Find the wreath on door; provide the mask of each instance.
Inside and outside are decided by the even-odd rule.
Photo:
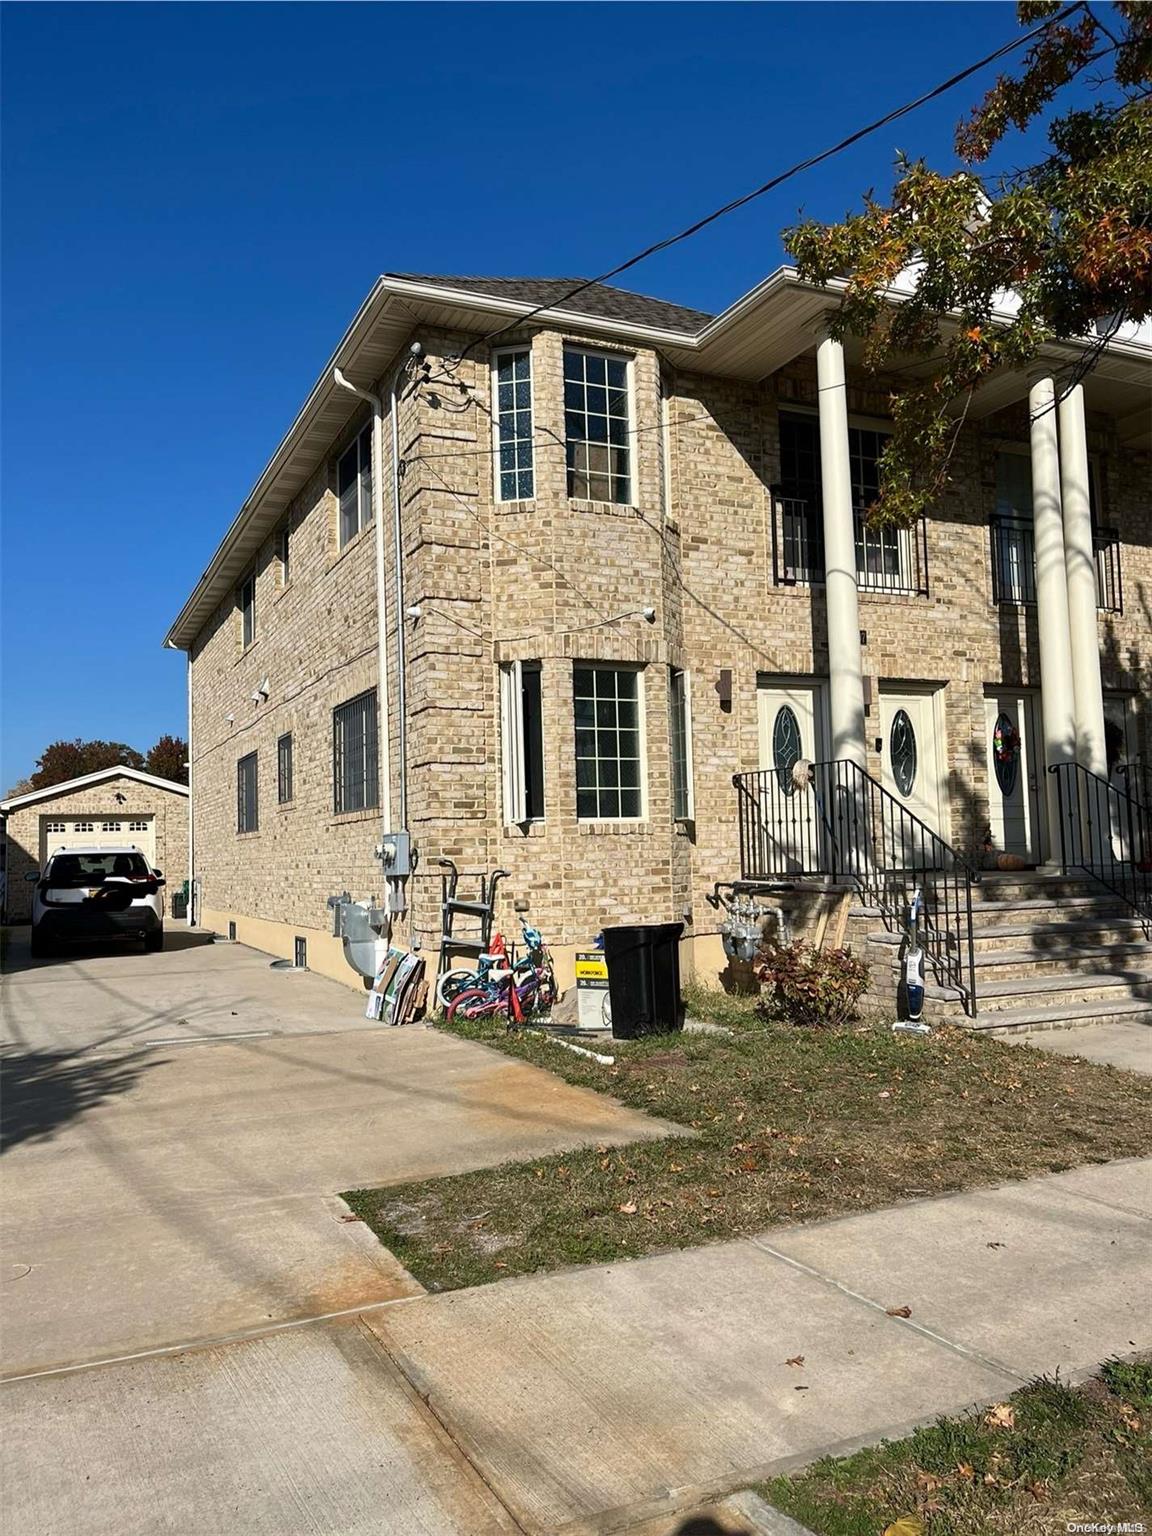
[[[1005,715],[1001,714],[996,723],[993,738],[994,753],[998,762],[1007,764],[1014,761],[1020,751],[1020,735],[1018,729]]]

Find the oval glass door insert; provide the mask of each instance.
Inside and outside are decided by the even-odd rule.
[[[1001,712],[994,725],[992,746],[995,775],[1001,791],[1006,797],[1012,794],[1016,786],[1019,767],[1020,747],[1020,735],[1015,725],[1007,713]]]
[[[914,730],[910,717],[904,709],[898,709],[893,718],[890,734],[890,762],[894,781],[901,794],[907,797],[911,793],[915,780],[917,768],[917,748]]]
[[[787,795],[793,794],[795,788],[792,778],[792,771],[795,764],[802,756],[802,744],[799,723],[795,713],[789,705],[783,705],[778,711],[773,725],[772,742],[773,763],[781,789]]]

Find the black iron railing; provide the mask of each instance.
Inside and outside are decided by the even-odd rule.
[[[1148,815],[1152,816],[1152,766],[1136,763],[1119,763],[1114,771],[1123,779],[1122,788]]]
[[[1036,601],[1034,533],[1031,519],[996,515],[990,521],[992,549],[992,588],[994,603],[1031,604]],[[1119,614],[1123,612],[1123,596],[1119,533],[1116,529],[1093,527],[1093,540],[1098,610]]]
[[[912,529],[870,526],[862,508],[854,509],[857,584],[861,591],[923,596],[928,595],[927,521],[921,517]],[[775,494],[772,501],[773,572],[775,585],[819,585],[825,580],[822,508],[818,493],[790,493],[786,491]]]
[[[1033,526],[1030,519],[995,516],[990,521],[992,548],[992,590],[994,603],[1035,603],[1035,563]]]
[[[1065,873],[1073,870],[1084,873],[1130,908],[1152,936],[1152,811],[1139,800],[1075,762],[1049,766],[1049,773],[1056,777],[1061,865]]]
[[[923,890],[921,938],[928,961],[938,983],[958,989],[968,1015],[976,1011],[976,988],[972,926],[972,887],[980,878],[957,851],[857,764],[846,759],[813,764],[808,788],[795,786],[790,770],[765,770],[733,776],[737,795],[742,879],[749,881],[772,881],[800,875],[852,880],[865,904],[877,908],[890,931],[902,931],[915,888]]]

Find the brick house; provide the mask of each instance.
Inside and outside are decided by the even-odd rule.
[[[160,868],[166,879],[165,910],[170,913],[172,897],[188,877],[189,787],[129,767],[111,767],[0,801],[5,827],[7,878],[5,908],[6,921],[25,922],[30,918],[32,886],[25,877],[41,869],[54,851],[65,846],[138,846],[154,868]]]
[[[684,920],[686,966],[713,978],[724,965],[710,893],[758,862],[741,842],[742,814],[796,816],[794,803],[732,781],[762,770],[784,790],[794,760],[841,761],[974,863],[986,843],[1038,865],[1058,855],[1056,786],[1044,766],[1076,762],[1105,781],[1152,760],[1152,513],[1148,480],[1152,335],[1118,332],[1084,381],[1057,403],[1060,385],[1089,345],[1052,345],[1034,377],[998,375],[970,402],[950,483],[927,522],[907,532],[865,526],[894,383],[859,371],[854,350],[826,339],[822,320],[839,297],[781,269],[716,317],[599,284],[566,299],[575,281],[385,276],[376,283],[178,616],[165,643],[188,651],[195,862],[202,922],[285,957],[302,937],[311,967],[359,985],[332,933],[328,898],[342,892],[394,906],[393,941],[438,943],[440,856],[468,871],[508,869],[498,922],[509,933],[524,909],[557,951],[562,977],[605,922]],[[407,831],[420,858],[414,874],[389,880],[376,850]],[[779,873],[808,874],[792,828]]]

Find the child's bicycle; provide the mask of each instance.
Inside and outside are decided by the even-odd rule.
[[[550,1009],[557,999],[558,993],[552,961],[539,930],[530,927],[521,919],[526,954],[517,962],[509,958],[502,936],[497,935],[489,952],[481,957],[476,971],[460,968],[446,972],[437,985],[437,999],[448,1020],[458,1017],[471,1019],[507,1015],[510,1027],[524,1023],[529,1015]]]

